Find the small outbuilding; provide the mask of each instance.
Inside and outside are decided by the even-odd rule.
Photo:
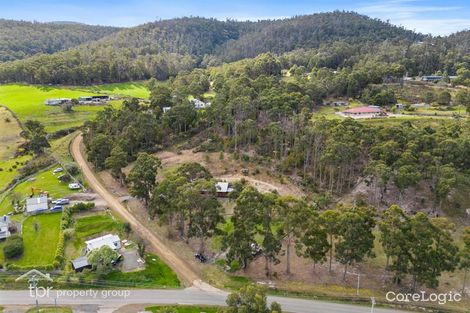
[[[88,260],[86,256],[82,256],[72,261],[72,265],[73,269],[77,272],[79,272],[83,271],[83,269],[92,267]]]
[[[48,196],[46,195],[39,195],[39,196],[26,199],[26,207],[25,212],[27,215],[31,215],[40,214],[45,212],[49,209],[49,205]]]

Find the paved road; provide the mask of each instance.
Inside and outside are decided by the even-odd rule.
[[[167,263],[183,282],[187,286],[195,284],[201,284],[200,278],[185,261],[180,258],[174,253],[152,232],[147,228],[123,206],[121,202],[107,190],[96,176],[80,150],[80,147],[83,140],[81,133],[73,139],[70,147],[70,151],[77,164],[80,167],[84,177],[92,189],[97,193],[107,202],[108,206],[130,223],[132,229],[149,242],[150,248],[157,254]]]
[[[96,296],[92,295],[74,297],[70,295],[65,295],[58,291],[51,290],[50,297],[38,298],[39,305],[53,305],[57,296],[57,305],[77,305],[98,304],[100,309],[99,313],[111,312],[125,305],[132,304],[184,304],[217,305],[224,305],[227,293],[220,291],[205,291],[195,287],[179,290],[129,290],[130,294],[125,297],[122,295],[104,298],[98,289]],[[280,303],[284,311],[298,313],[370,313],[370,307],[359,306],[293,298],[275,297],[268,297],[269,302],[276,301]],[[15,305],[33,305],[36,299],[30,296],[29,290],[24,291],[0,291],[0,306]],[[374,313],[392,313],[399,311],[391,309],[375,308]],[[74,292],[70,290],[67,292]]]

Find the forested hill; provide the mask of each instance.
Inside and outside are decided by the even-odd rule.
[[[249,22],[223,21],[201,18],[181,18],[150,23],[121,31],[100,40],[84,44],[66,51],[50,55],[39,55],[20,61],[6,63],[0,66],[0,82],[20,81],[34,83],[58,83],[81,84],[146,79],[152,77],[164,79],[181,71],[203,65],[216,65],[222,62],[232,61],[255,56],[263,52],[281,53],[301,48],[307,49],[314,48],[336,41],[344,41],[350,43],[378,43],[384,40],[396,40],[411,42],[423,39],[423,36],[375,19],[349,12],[333,12],[301,16],[280,20]]]
[[[0,62],[11,61],[25,58],[40,53],[52,54],[58,51],[65,50],[89,41],[94,41],[119,30],[119,28],[114,27],[94,26],[77,23],[65,22],[46,23],[19,21],[0,19]]]

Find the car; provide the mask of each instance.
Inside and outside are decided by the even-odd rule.
[[[207,259],[204,255],[200,253],[197,253],[193,256],[197,259],[202,263],[204,263],[208,260]]]
[[[53,171],[54,175],[55,174],[63,171],[63,168],[60,167],[55,169]]]
[[[54,206],[49,210],[54,211],[62,211],[63,209],[64,208],[60,205],[56,205]]]
[[[66,205],[70,203],[70,200],[65,198],[61,198],[56,200],[55,201],[57,205]]]
[[[82,188],[80,184],[78,183],[70,183],[68,186],[69,189],[73,190],[77,190]]]

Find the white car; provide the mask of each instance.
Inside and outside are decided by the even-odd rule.
[[[63,171],[63,168],[60,167],[55,169],[53,171],[54,175],[55,174]]]
[[[82,186],[78,183],[70,183],[68,186],[69,189],[73,190],[77,190],[82,188]]]

